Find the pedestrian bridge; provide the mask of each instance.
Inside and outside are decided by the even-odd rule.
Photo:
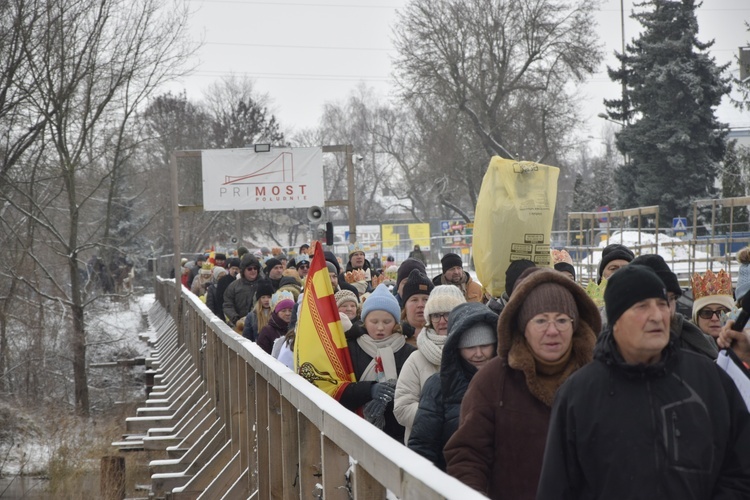
[[[156,278],[156,303],[149,312],[149,322],[157,334],[147,361],[148,374],[153,376],[153,385],[145,405],[137,410],[137,416],[126,418],[126,433],[123,440],[112,444],[122,451],[140,449],[163,452],[163,458],[149,462],[151,498],[184,499],[382,499],[386,498],[471,500],[485,497],[434,467],[430,462],[394,440],[343,406],[274,359],[253,343],[238,335],[214,315],[197,297],[183,289],[177,301],[174,280]]]

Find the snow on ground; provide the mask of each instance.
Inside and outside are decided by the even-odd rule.
[[[698,244],[694,249],[691,241],[684,241],[679,238],[673,237],[663,233],[658,233],[658,246],[656,235],[652,233],[633,231],[618,231],[611,234],[608,240],[600,242],[597,249],[587,255],[581,263],[589,266],[591,274],[595,274],[601,259],[602,249],[610,244],[622,244],[633,250],[636,255],[643,254],[659,254],[681,279],[686,279],[692,271],[690,261],[694,262],[696,272],[703,273],[709,268],[715,271],[724,267],[724,261],[711,261],[711,248],[707,248],[707,244]],[[737,267],[735,265],[732,269],[736,271]]]
[[[141,334],[155,336],[155,332],[147,324],[145,317],[155,300],[154,293],[131,297],[128,301],[103,301],[91,305],[87,310],[87,332],[89,372],[89,385],[92,416],[113,409],[115,401],[135,401],[145,399],[144,366],[128,367],[94,367],[95,364],[145,356],[150,352],[147,343],[141,338]],[[86,446],[92,436],[85,432],[77,437],[79,431],[68,429],[62,432],[63,428],[71,422],[63,415],[48,417],[33,415],[6,402],[0,402],[0,419],[6,428],[0,430],[0,476],[14,476],[20,474],[44,474],[48,469],[50,461],[64,446]]]

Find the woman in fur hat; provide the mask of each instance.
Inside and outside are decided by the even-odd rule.
[[[399,329],[398,319],[400,312],[398,301],[382,283],[373,292],[362,305],[362,314],[363,327],[354,326],[347,333],[348,346],[357,382],[348,384],[344,390],[340,399],[341,404],[352,411],[362,410],[363,417],[403,444],[405,428],[399,424],[393,414],[393,403],[396,381],[406,360],[416,349],[407,344]]]
[[[458,305],[466,302],[463,294],[459,288],[453,285],[441,285],[434,288],[431,292],[424,308],[425,328],[417,338],[417,351],[411,355],[404,365],[396,386],[394,413],[397,419],[406,428],[404,444],[407,444],[419,403],[423,387],[429,377],[439,371],[443,347],[448,337],[448,314]]]
[[[556,391],[571,374],[592,360],[596,337],[601,328],[601,319],[598,309],[582,288],[559,272],[549,269],[539,269],[517,283],[509,301],[500,315],[498,327],[498,357],[490,361],[473,378],[461,405],[459,428],[447,443],[444,451],[448,473],[491,498],[535,499],[540,474],[552,404]]]

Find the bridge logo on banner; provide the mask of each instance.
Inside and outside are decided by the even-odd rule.
[[[203,206],[205,211],[302,208],[324,205],[325,201],[322,156],[322,148],[273,148],[268,152],[256,152],[252,149],[246,148],[202,151]]]

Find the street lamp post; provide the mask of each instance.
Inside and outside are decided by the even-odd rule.
[[[626,124],[622,122],[611,119],[607,114],[603,113],[600,113],[596,116],[598,117],[605,120],[615,124],[621,127],[622,128],[624,128]],[[628,159],[627,154],[623,152],[623,156],[624,164],[627,165],[628,163]]]

